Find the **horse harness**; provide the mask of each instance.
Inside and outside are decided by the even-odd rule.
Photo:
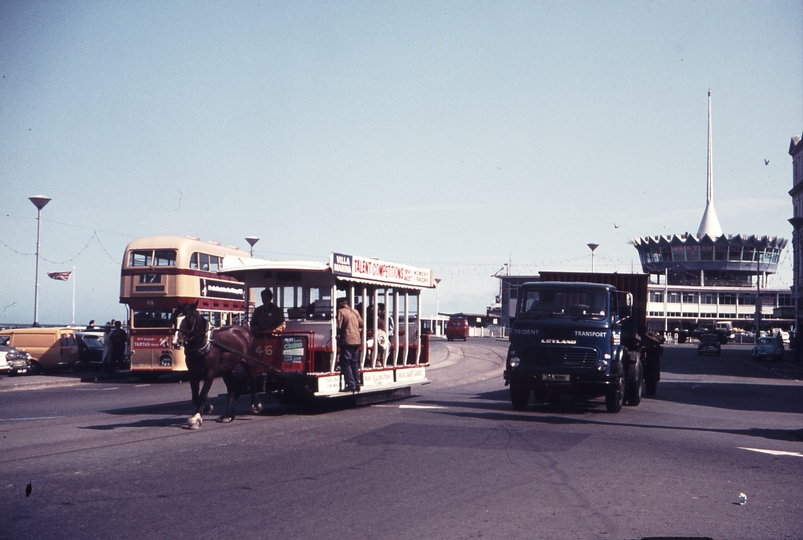
[[[201,318],[206,328],[203,333],[203,341],[199,346],[190,348],[188,343],[193,339],[191,336],[195,329],[198,318],[192,316],[192,325],[188,332],[177,327],[177,332],[183,333],[186,337],[184,344],[187,354],[193,354],[201,356],[205,356],[211,351],[213,347],[217,347],[222,350],[236,355],[244,359],[265,366],[276,372],[276,367],[238,351],[226,345],[219,343],[214,340],[214,328],[209,325],[205,318]]]

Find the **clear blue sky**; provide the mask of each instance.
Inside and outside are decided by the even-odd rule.
[[[484,312],[499,284],[490,275],[511,261],[513,273],[534,273],[544,269],[590,270],[589,242],[598,243],[595,270],[640,271],[632,237],[696,232],[706,203],[707,90],[713,91],[714,200],[725,233],[790,237],[792,162],[787,154],[790,138],[803,132],[803,4],[799,1],[748,2],[538,1],[514,2],[154,2],[0,1],[0,323],[33,322],[36,210],[27,197],[42,194],[54,199],[42,212],[40,323],[70,322],[72,284],[47,279],[45,272],[76,269],[76,323],[125,316],[119,301],[119,264],[128,241],[156,234],[192,235],[247,249],[246,236],[260,236],[254,255],[264,258],[325,260],[335,251],[432,268],[441,279],[440,311]],[[791,251],[787,252],[772,286],[791,284]],[[435,295],[425,297],[424,314],[434,312]]]

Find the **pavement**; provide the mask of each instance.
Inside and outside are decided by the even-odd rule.
[[[64,372],[38,375],[9,376],[5,375],[0,376],[0,392],[18,390],[33,390],[46,387],[67,386],[72,386],[84,383],[129,381],[134,382],[138,381],[137,375],[127,370],[122,370],[115,373],[93,372],[83,372],[77,373],[68,371]]]

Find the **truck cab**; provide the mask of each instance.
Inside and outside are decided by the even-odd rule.
[[[563,393],[591,397],[605,396],[606,407],[609,412],[620,412],[624,401],[636,406],[640,401],[644,371],[635,319],[632,315],[632,294],[618,290],[608,283],[534,282],[525,284],[519,289],[517,307],[504,374],[505,384],[509,385],[512,404],[517,409],[525,409],[533,392],[538,402],[556,402]]]

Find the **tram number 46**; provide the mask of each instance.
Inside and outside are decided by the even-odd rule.
[[[266,356],[273,356],[274,352],[273,350],[273,346],[266,346],[264,347],[260,345],[256,349],[256,354],[259,356],[265,355]]]

